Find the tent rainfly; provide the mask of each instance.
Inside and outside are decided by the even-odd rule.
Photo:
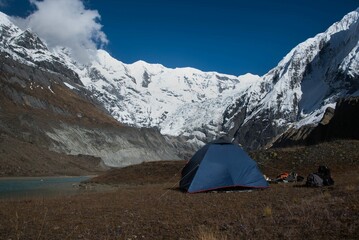
[[[247,153],[239,146],[224,140],[216,140],[216,141],[209,143],[197,151],[183,169],[180,184],[180,189],[189,193],[205,192],[206,191],[230,188],[242,188],[246,189],[255,188],[266,188],[269,186],[258,167],[255,161],[249,157]]]

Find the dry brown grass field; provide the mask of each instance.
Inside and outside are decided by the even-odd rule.
[[[95,179],[85,186],[98,188],[109,185],[113,186],[112,190],[103,193],[87,191],[75,196],[64,196],[53,198],[6,199],[0,200],[0,239],[154,239],[199,239],[204,240],[227,239],[359,239],[359,141],[335,141],[314,146],[283,149],[274,149],[251,153],[252,157],[258,161],[264,174],[273,177],[281,171],[289,171],[294,170],[305,177],[311,172],[315,172],[319,164],[329,165],[336,185],[330,187],[316,188],[303,187],[304,183],[272,184],[270,189],[247,192],[215,192],[195,194],[182,193],[176,189],[185,161],[152,162],[111,171]]]

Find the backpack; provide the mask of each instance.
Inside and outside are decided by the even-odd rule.
[[[325,186],[329,186],[334,185],[334,181],[331,176],[330,169],[326,166],[319,166],[318,169],[318,173],[317,173],[323,180],[323,185]]]
[[[326,166],[321,165],[321,166],[318,167],[318,174],[319,174],[324,177],[326,176],[330,176],[331,175],[330,173],[330,169]]]
[[[323,185],[323,180],[320,176],[315,173],[312,173],[308,175],[306,183],[306,186],[311,187],[322,187]]]

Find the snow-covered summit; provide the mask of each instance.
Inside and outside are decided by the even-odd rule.
[[[189,134],[193,129],[211,125],[215,128],[212,134],[214,135],[218,132],[222,116],[227,104],[231,103],[242,86],[241,82],[245,83],[257,81],[260,77],[251,74],[239,77],[215,72],[205,72],[192,68],[167,68],[160,64],[150,64],[143,61],[138,61],[132,64],[125,64],[113,58],[106,51],[98,50],[96,61],[86,67],[86,71],[79,71],[80,78],[84,83],[106,107],[116,119],[124,123],[140,127],[155,127],[160,129],[163,133],[172,135]]]
[[[11,21],[9,16],[4,13],[0,11],[0,25],[4,26],[8,26],[13,25],[12,21]]]

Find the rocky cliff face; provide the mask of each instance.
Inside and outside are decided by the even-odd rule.
[[[318,129],[313,135],[314,135],[313,139],[309,139],[313,142],[325,141],[329,140],[338,139],[359,139],[359,128],[358,124],[359,116],[359,97],[351,97],[339,100],[336,106],[333,117],[331,119],[327,124],[323,124],[322,129]]]
[[[90,155],[102,160],[103,165],[119,167],[151,160],[167,160],[178,159],[178,151],[157,130],[149,129],[134,128],[122,125],[117,121],[95,100],[90,97],[91,93],[78,83],[78,75],[64,65],[59,63],[58,69],[66,69],[62,71],[50,71],[44,67],[42,62],[23,63],[4,50],[0,54],[0,133],[2,139],[9,139],[25,146],[23,150],[43,155],[31,157],[45,161],[58,163],[61,159],[58,155],[49,153],[49,150],[62,154],[77,155]],[[1,162],[0,175],[9,175],[16,174],[3,169],[11,169],[12,164],[3,159],[7,155],[0,152]],[[78,168],[74,169],[73,173],[80,169],[82,164],[86,162],[84,157],[68,160],[73,164],[78,164]],[[7,141],[2,141],[2,148],[7,149]],[[18,154],[24,151],[13,146],[14,150]],[[21,163],[20,167],[32,168],[25,163]],[[26,175],[26,169],[22,169],[22,174]],[[96,164],[88,164],[95,169]],[[62,171],[66,173],[67,164]],[[89,162],[94,161],[89,156]],[[60,168],[56,174],[61,174]],[[27,172],[33,172],[29,168]],[[32,43],[30,40],[23,41]]]
[[[273,143],[273,147],[285,147],[297,145],[308,145],[338,139],[359,139],[359,128],[358,124],[359,116],[359,97],[350,97],[345,99],[341,99],[337,102],[335,110],[332,108],[328,108],[322,118],[318,125],[305,125],[299,128],[292,128],[288,130],[283,134]]]

